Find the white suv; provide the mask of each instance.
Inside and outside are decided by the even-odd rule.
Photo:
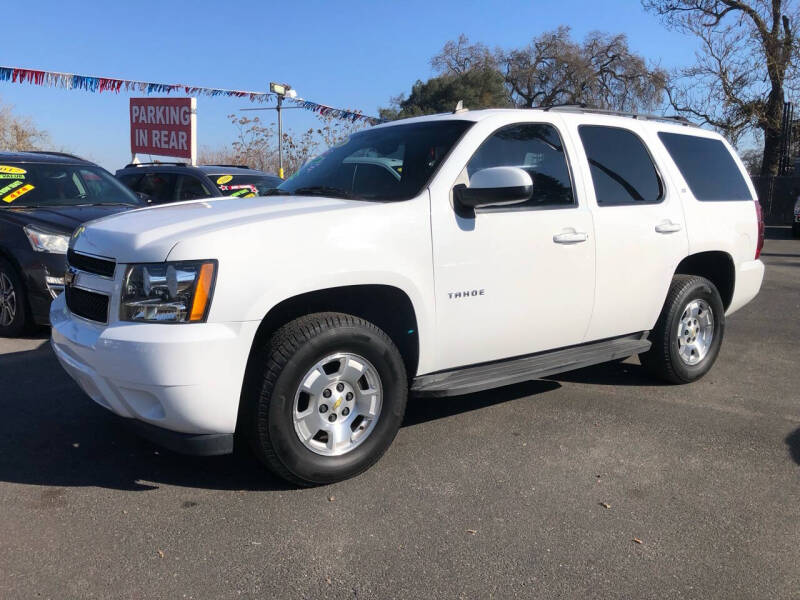
[[[687,383],[702,377],[717,359],[727,317],[757,295],[765,269],[759,257],[764,235],[754,190],[737,155],[720,135],[674,121],[564,107],[550,109],[465,111],[388,123],[356,134],[281,185],[272,197],[202,200],[138,210],[92,222],[75,233],[70,245],[66,292],[52,306],[52,345],[63,366],[93,400],[139,427],[143,434],[175,450],[200,454],[230,453],[235,439],[244,439],[275,473],[300,485],[324,484],[356,475],[371,466],[390,445],[403,419],[408,391],[419,396],[459,395],[638,354],[645,369],[672,383]]]

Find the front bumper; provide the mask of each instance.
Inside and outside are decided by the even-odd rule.
[[[66,307],[64,294],[52,302],[50,314],[52,329],[51,344],[59,361],[67,372],[95,402],[122,417],[137,420],[180,435],[171,438],[185,441],[198,434],[230,436],[235,430],[244,372],[258,322],[174,324],[121,323],[102,325],[72,315]],[[152,428],[144,428],[151,434],[144,437],[160,437]],[[172,447],[163,441],[166,434],[162,432],[160,444]]]
[[[34,321],[42,326],[48,324],[49,311],[52,300],[63,291],[63,279],[66,268],[66,259],[63,254],[41,253],[30,251],[23,256],[19,257],[20,265],[24,280],[25,287],[28,293],[28,299]]]
[[[234,442],[234,437],[233,433],[207,434],[194,434],[177,432],[152,425],[146,422],[133,419],[125,419],[126,425],[141,437],[157,445],[178,453],[196,456],[209,456],[229,454],[233,452]]]

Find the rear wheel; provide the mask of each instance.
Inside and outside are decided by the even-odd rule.
[[[9,262],[4,259],[0,258],[0,337],[16,337],[23,333],[27,326],[27,306],[24,287],[16,270]]]
[[[277,331],[259,355],[252,377],[255,384],[250,391],[248,423],[250,442],[256,454],[274,473],[296,484],[309,486],[330,483],[352,477],[364,471],[377,461],[394,439],[404,416],[408,389],[405,367],[399,352],[387,334],[374,325],[355,316],[338,313],[317,313],[294,320]]]
[[[800,238],[800,223],[794,223],[792,227],[792,231],[793,237],[798,238]]]
[[[664,307],[650,336],[652,348],[640,356],[642,366],[652,374],[671,383],[687,383],[699,379],[710,370],[718,355],[723,337],[725,324],[724,307],[718,291],[712,282],[702,277],[686,275],[675,275],[671,284]]]

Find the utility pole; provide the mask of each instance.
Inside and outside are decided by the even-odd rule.
[[[282,84],[271,81],[269,90],[277,96],[277,106],[278,132],[279,170],[278,175],[282,180],[284,176],[282,150],[283,141],[282,130],[282,104],[285,97],[294,98],[297,96],[296,91],[287,84]]]
[[[283,95],[278,95],[277,100],[277,110],[278,132],[279,142],[278,140],[279,160],[279,168],[278,175],[282,180],[284,177],[283,161],[282,152],[282,144],[283,140],[282,131],[282,117],[281,108],[283,99]]]

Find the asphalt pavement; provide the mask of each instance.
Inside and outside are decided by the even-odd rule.
[[[703,380],[688,386],[665,386],[646,378],[635,360],[599,366],[554,378],[458,398],[410,401],[407,418],[392,447],[375,467],[354,480],[316,489],[294,489],[272,476],[247,455],[197,459],[173,454],[138,439],[102,408],[92,403],[62,371],[49,348],[46,331],[25,340],[0,340],[0,598],[800,598],[800,240],[789,239],[789,228],[768,228],[766,281],[758,298],[729,319],[719,362]]]

